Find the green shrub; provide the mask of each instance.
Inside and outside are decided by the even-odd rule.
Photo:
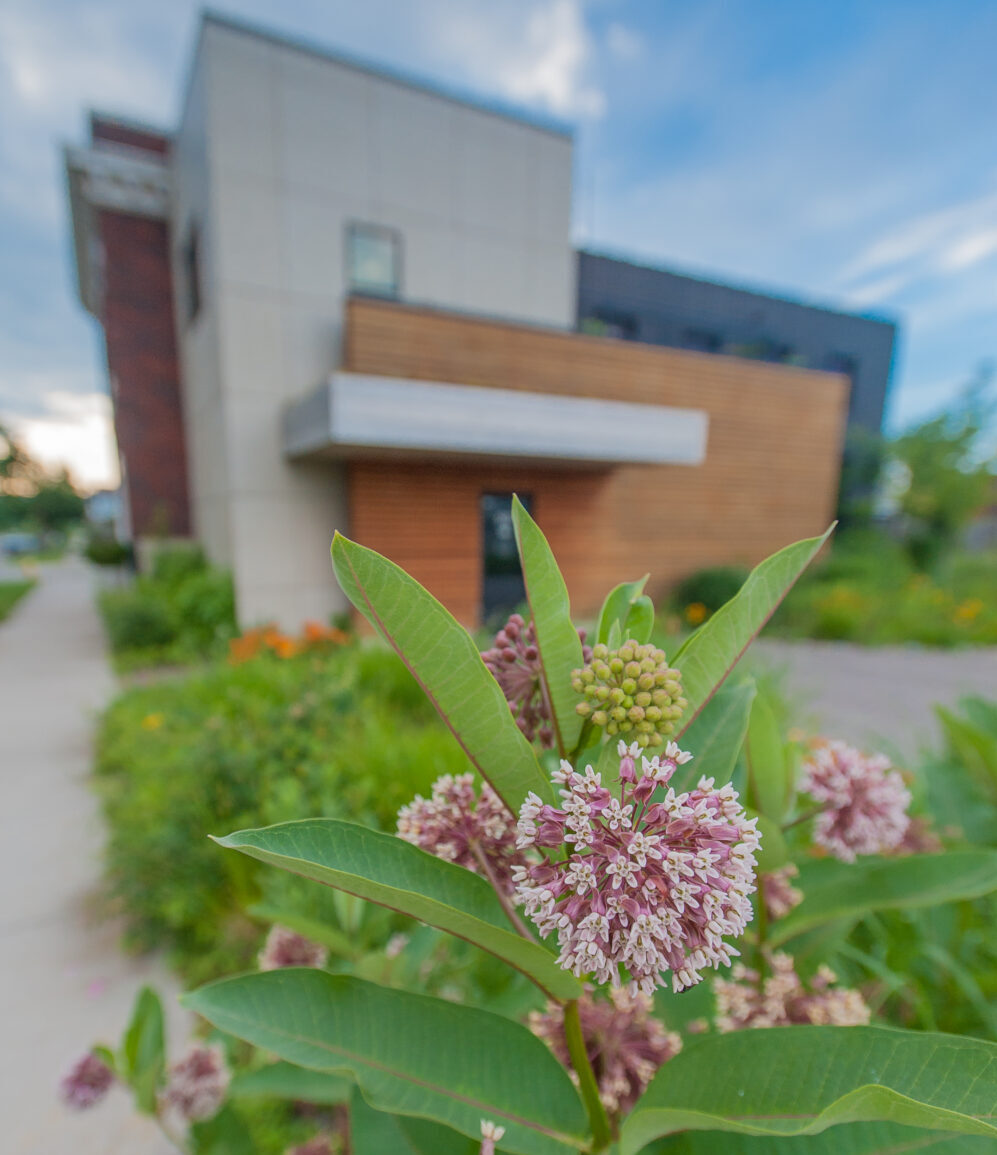
[[[699,569],[685,578],[675,587],[673,598],[675,605],[681,610],[691,605],[701,605],[710,613],[716,612],[719,608],[737,594],[748,575],[748,569],[738,566],[716,566]]]
[[[132,560],[132,550],[130,546],[119,541],[114,538],[105,536],[95,536],[90,538],[84,550],[85,556],[96,565],[105,566],[118,566],[129,564]]]
[[[138,585],[132,588],[105,591],[100,595],[99,603],[112,648],[116,652],[166,646],[175,641],[179,632],[178,622],[167,603],[153,592]]]
[[[154,550],[149,578],[155,584],[170,590],[176,590],[183,586],[185,582],[209,569],[206,559],[200,546],[192,544],[180,544],[160,547]]]
[[[235,609],[233,584],[227,572],[211,568],[193,572],[175,587],[172,600],[176,611],[180,618],[184,635],[197,646],[207,648],[219,640],[227,640],[235,632]]]
[[[398,808],[442,774],[464,772],[467,761],[399,660],[383,649],[350,647],[283,660],[266,655],[236,666],[221,662],[185,679],[127,691],[107,710],[99,734],[96,776],[109,826],[107,865],[110,887],[128,917],[130,941],[142,949],[168,947],[182,975],[199,980],[248,963],[260,944],[260,929],[243,911],[267,898],[252,860],[218,851],[208,835],[307,816],[330,815],[392,828]]]

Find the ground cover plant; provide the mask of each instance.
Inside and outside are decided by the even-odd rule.
[[[592,638],[583,639],[572,622],[564,583],[539,528],[517,502],[513,510],[532,620],[513,617],[484,656],[439,603],[388,560],[338,536],[332,548],[336,573],[348,596],[399,655],[453,734],[471,769],[446,775],[399,809],[396,835],[336,817],[306,818],[217,837],[234,860],[262,863],[411,918],[489,955],[534,988],[535,1009],[527,1016],[423,991],[424,968],[391,975],[410,947],[386,936],[379,974],[331,967],[324,924],[273,927],[253,973],[208,984],[184,999],[211,1027],[198,1056],[168,1068],[153,1013],[118,1048],[92,1051],[66,1081],[66,1100],[86,1106],[116,1081],[132,1088],[138,1108],[158,1118],[184,1151],[253,1150],[253,1136],[229,1124],[231,1047],[253,1046],[258,1077],[276,1098],[342,1104],[348,1116],[323,1121],[303,1151],[329,1151],[347,1141],[354,1155],[391,1150],[518,1153],[752,1151],[988,1150],[997,1136],[997,1045],[982,1039],[876,1025],[862,991],[844,985],[826,963],[820,941],[864,916],[977,900],[997,888],[997,852],[985,847],[936,853],[931,829],[911,819],[910,783],[887,760],[832,741],[787,746],[771,706],[748,678],[724,683],[736,661],[825,539],[797,542],[755,569],[740,592],[669,657],[649,641],[655,612],[638,581],[610,591]],[[404,740],[389,721],[386,743]]]
[[[35,585],[35,579],[25,579],[21,580],[0,582],[0,622],[9,616],[18,603]]]

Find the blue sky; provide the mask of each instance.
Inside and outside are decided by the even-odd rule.
[[[575,237],[579,243],[738,283],[898,319],[901,333],[888,418],[893,429],[945,404],[983,359],[997,357],[997,5],[991,0],[823,0],[368,0],[232,0],[217,9],[463,89],[555,115],[576,125]],[[13,420],[38,452],[70,459],[83,480],[100,481],[110,456],[103,352],[98,330],[75,300],[59,143],[83,141],[85,108],[93,106],[168,125],[175,121],[199,6],[187,0],[0,0],[0,419]]]

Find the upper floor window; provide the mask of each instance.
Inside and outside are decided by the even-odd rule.
[[[399,296],[401,284],[401,238],[396,230],[381,226],[356,223],[351,223],[347,231],[347,275],[348,287],[354,291],[392,297]]]

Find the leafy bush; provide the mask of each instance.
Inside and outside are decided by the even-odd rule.
[[[130,563],[132,559],[132,550],[130,546],[106,535],[95,535],[90,538],[84,551],[86,558],[98,566],[120,566]]]
[[[673,594],[673,600],[678,609],[682,610],[693,605],[700,605],[709,613],[714,613],[724,604],[737,594],[748,575],[748,570],[740,566],[716,566],[701,569],[691,574],[680,582],[676,587]]]
[[[141,948],[168,947],[183,975],[201,979],[247,963],[259,946],[259,928],[242,912],[250,904],[266,900],[255,865],[237,855],[222,855],[207,836],[302,816],[331,815],[391,828],[398,808],[442,774],[463,772],[467,762],[399,660],[383,650],[351,647],[284,660],[266,655],[236,666],[221,662],[189,678],[126,691],[106,712],[99,735],[96,775],[110,829],[106,858],[111,889],[128,917],[131,942]]]
[[[231,578],[227,572],[208,566],[200,547],[172,546],[156,551],[150,574],[139,577],[129,588],[104,591],[100,596],[99,603],[113,652],[128,665],[180,664],[218,653],[236,631],[234,593]]]
[[[153,592],[141,587],[104,591],[99,602],[112,649],[116,652],[164,647],[175,641],[179,632],[179,623],[167,603]]]

